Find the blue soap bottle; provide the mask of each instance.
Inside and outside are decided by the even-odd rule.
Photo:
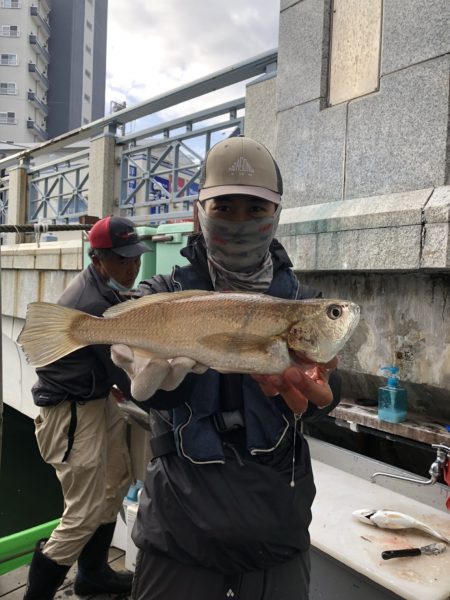
[[[399,386],[398,375],[398,367],[393,366],[381,367],[381,371],[388,374],[387,384],[379,388],[378,393],[378,418],[383,421],[394,423],[398,423],[404,421],[407,417],[407,394],[406,389]]]

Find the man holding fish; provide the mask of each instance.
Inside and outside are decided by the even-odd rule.
[[[175,267],[171,275],[158,275],[140,284],[141,297],[109,308],[101,318],[60,306],[43,303],[29,304],[26,323],[19,340],[31,364],[41,367],[90,344],[112,344],[112,358],[129,376],[132,396],[149,412],[153,459],[148,468],[133,537],[139,550],[133,587],[134,600],[302,600],[308,598],[311,506],[315,492],[307,443],[298,429],[298,420],[325,414],[339,401],[339,379],[334,371],[337,354],[358,323],[359,308],[349,301],[321,299],[318,291],[299,283],[285,250],[274,238],[281,210],[282,181],[278,166],[264,145],[240,135],[215,144],[206,157],[197,210],[201,232],[194,233],[181,253],[189,260],[189,266]],[[44,347],[40,332],[45,328],[49,338]]]
[[[339,380],[335,372],[335,355],[356,326],[359,310],[353,303],[319,300],[319,292],[298,283],[286,252],[274,238],[281,209],[282,182],[278,167],[266,148],[250,138],[240,136],[221,141],[207,154],[197,209],[201,232],[192,235],[182,254],[190,261],[188,267],[175,267],[171,276],[157,276],[139,285],[144,297],[135,303],[151,301],[147,308],[159,309],[166,346],[173,336],[180,348],[193,351],[169,360],[162,356],[163,341],[159,345],[160,355],[152,360],[139,356],[127,345],[112,345],[113,360],[129,373],[134,398],[144,402],[151,415],[153,459],[148,468],[133,537],[139,549],[132,596],[136,600],[302,600],[308,598],[309,574],[309,526],[315,489],[307,444],[298,429],[298,418],[327,413],[339,400]],[[273,370],[265,362],[268,352],[273,358]],[[277,364],[287,352],[289,362]],[[222,318],[221,334],[214,323]],[[302,356],[296,355],[292,348],[301,348]],[[301,306],[304,313],[294,312]]]
[[[78,571],[75,583],[75,592],[80,595],[102,593],[126,593],[131,590],[132,574],[113,571],[108,564],[108,554],[118,513],[131,480],[130,460],[126,443],[125,421],[115,399],[110,393],[113,384],[129,395],[129,382],[124,372],[112,363],[108,346],[96,345],[77,350],[37,370],[38,380],[32,390],[34,400],[41,412],[35,420],[37,441],[44,460],[54,467],[62,488],[64,500],[64,512],[60,522],[48,540],[41,540],[36,547],[30,567],[25,600],[51,600],[72,564],[78,560]],[[120,292],[133,286],[139,270],[141,254],[149,248],[140,242],[131,220],[116,217],[106,217],[95,224],[89,233],[91,264],[74,279],[60,298],[58,307],[74,307],[86,314],[99,316],[108,308],[122,301]],[[45,325],[39,328],[40,347],[46,349],[52,338],[52,328]]]

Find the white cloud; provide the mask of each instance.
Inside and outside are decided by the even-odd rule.
[[[106,84],[106,113],[110,112],[110,101],[126,101],[128,107],[136,104],[276,47],[278,42],[279,0],[128,0],[109,0],[107,73]],[[245,94],[242,87],[214,93],[215,104]],[[172,109],[168,114],[170,118],[187,111],[198,110],[204,106],[204,100],[198,99],[182,109]]]

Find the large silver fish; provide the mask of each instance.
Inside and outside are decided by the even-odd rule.
[[[450,544],[450,540],[446,537],[425,524],[408,515],[396,511],[369,509],[361,509],[353,512],[352,515],[357,519],[365,523],[385,529],[418,529],[447,543]]]
[[[37,302],[29,304],[24,327],[18,339],[31,365],[37,367],[44,366],[78,349],[91,344],[125,344],[134,348],[138,354],[149,354],[168,359],[178,356],[186,356],[221,372],[264,374],[281,373],[293,363],[291,349],[299,352],[316,362],[327,362],[332,359],[350,337],[359,320],[359,306],[349,301],[316,299],[300,301],[279,299],[260,294],[194,291],[155,294],[122,303],[107,310],[102,317],[95,317],[79,311],[54,304]]]

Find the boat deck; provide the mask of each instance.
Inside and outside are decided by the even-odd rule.
[[[3,600],[22,600],[25,592],[25,588],[27,580],[28,566],[24,566],[0,577],[0,598]],[[82,597],[76,595],[73,590],[73,583],[76,572],[76,564],[70,570],[63,584],[59,589],[54,600],[66,600],[69,598],[75,600]],[[112,567],[117,570],[125,570],[125,555],[124,551],[111,547],[109,555],[109,562]],[[97,600],[106,600],[112,598],[125,600],[130,597],[126,595],[107,595],[83,596],[83,600],[90,598],[94,598]]]

